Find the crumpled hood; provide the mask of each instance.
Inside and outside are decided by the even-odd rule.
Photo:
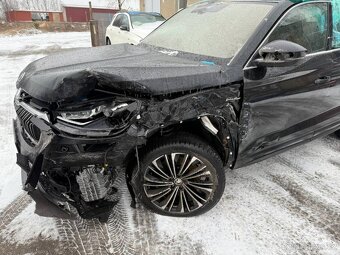
[[[77,97],[85,97],[96,88],[103,89],[117,93],[129,93],[152,96],[169,94],[184,91],[196,90],[223,85],[229,82],[232,82],[226,73],[221,71],[221,66],[172,56],[141,46],[134,46],[126,44],[115,45],[93,48],[87,48],[77,49],[52,55],[36,61],[27,66],[20,76],[17,83],[17,87],[22,89],[35,98],[47,102],[55,102],[67,100]]]

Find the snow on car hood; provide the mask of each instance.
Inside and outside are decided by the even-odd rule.
[[[131,32],[135,34],[143,39],[147,36],[163,23],[165,21],[156,21],[158,22],[146,23],[145,24],[138,26],[134,26],[134,27]]]
[[[234,71],[226,72],[221,70],[221,66],[217,65],[205,64],[204,62],[191,60],[185,58],[170,56],[144,46],[134,46],[127,44],[120,44],[93,48],[84,48],[51,55],[31,63],[21,74],[17,82],[17,87],[22,89],[35,98],[47,102],[54,102],[68,100],[77,97],[85,97],[92,91],[97,88],[124,94],[130,92],[134,94],[154,96],[193,90],[199,90],[223,85],[231,81]]]

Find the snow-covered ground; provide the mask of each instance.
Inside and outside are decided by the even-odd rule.
[[[332,136],[317,140],[265,161],[245,168],[227,172],[227,185],[223,198],[213,210],[202,216],[188,219],[166,217],[153,214],[140,207],[136,210],[129,207],[129,195],[124,187],[120,193],[120,201],[113,211],[108,223],[103,224],[95,220],[83,220],[78,217],[69,219],[48,204],[36,205],[35,201],[44,199],[40,197],[31,198],[21,191],[20,170],[15,163],[15,150],[11,120],[15,115],[12,104],[15,91],[15,82],[20,72],[28,63],[49,53],[68,48],[91,46],[89,33],[50,33],[27,36],[0,37],[0,162],[2,166],[0,173],[0,254],[158,254],[219,254],[223,255],[228,254],[326,254],[333,255],[340,254],[340,141]]]

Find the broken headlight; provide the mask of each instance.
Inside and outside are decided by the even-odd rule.
[[[61,112],[60,114],[63,119],[70,120],[83,120],[90,119],[99,114],[102,113],[103,108],[105,108],[102,106],[100,106],[93,109],[81,111],[67,112]]]
[[[112,117],[117,113],[121,112],[127,109],[129,105],[130,104],[124,103],[123,104],[115,105],[105,105],[96,107],[92,109],[79,111],[67,111],[59,112],[59,116],[56,118],[59,120],[73,124],[78,125],[85,125],[89,124],[102,115],[104,115],[107,117]]]

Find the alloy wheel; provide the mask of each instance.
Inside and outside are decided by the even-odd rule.
[[[152,161],[144,173],[143,183],[144,191],[147,197],[153,205],[162,210],[168,212],[178,214],[190,213],[202,207],[209,202],[213,195],[217,185],[216,174],[212,167],[197,156],[184,153],[169,153],[161,156]]]

